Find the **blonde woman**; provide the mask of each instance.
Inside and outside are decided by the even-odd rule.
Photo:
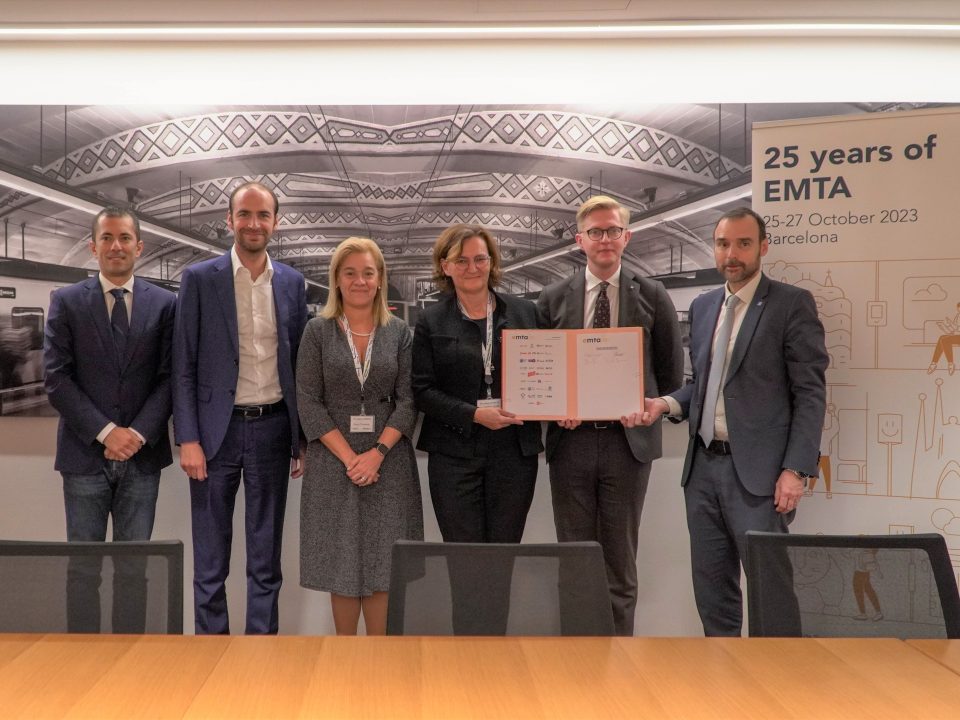
[[[300,347],[297,366],[298,404],[302,426],[309,442],[301,503],[301,586],[330,593],[337,635],[356,635],[362,613],[367,635],[385,634],[391,546],[396,539],[423,539],[422,509],[419,480],[411,440],[416,418],[410,384],[411,358],[411,332],[405,323],[389,313],[386,302],[387,280],[384,258],[378,246],[367,238],[348,238],[337,247],[331,261],[329,298],[321,315],[308,323]]]

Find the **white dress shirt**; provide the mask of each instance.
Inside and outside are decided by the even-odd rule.
[[[600,292],[599,286],[602,281],[598,278],[587,268],[585,272],[585,284],[584,317],[583,328],[592,329],[597,299]],[[610,328],[618,328],[619,289],[621,270],[621,265],[608,280],[607,295],[610,307]]]
[[[273,267],[268,255],[264,271],[253,281],[250,271],[242,265],[234,245],[231,249],[231,256],[236,304],[239,348],[239,368],[235,399],[236,405],[252,405],[271,404],[282,399],[277,360],[278,340],[276,316],[272,287]]]
[[[726,381],[726,365],[731,354],[748,308],[751,304],[761,279],[761,272],[757,272],[755,276],[742,288],[736,294],[740,301],[734,310],[734,322],[728,346],[724,349],[713,347],[711,355],[711,364],[717,361],[717,352],[723,352],[725,356],[723,360],[725,366],[724,375],[721,379],[720,390],[715,413],[714,438],[723,441],[729,441],[729,436],[725,412],[725,402],[722,390]],[[726,301],[731,294],[729,287],[725,286],[724,298],[721,304],[714,330],[712,345],[716,344],[717,334],[720,324],[720,316],[725,310]],[[669,407],[669,416],[680,417],[682,412],[678,402],[670,396],[663,397]]]

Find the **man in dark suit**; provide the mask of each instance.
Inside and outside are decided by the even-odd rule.
[[[279,206],[275,193],[260,183],[246,183],[233,190],[226,221],[236,241],[227,254],[189,267],[182,276],[174,341],[174,431],[181,450],[181,465],[190,479],[194,557],[195,630],[199,634],[230,633],[225,583],[229,570],[235,498],[242,478],[244,484],[247,567],[247,634],[275,634],[278,630],[278,599],[282,579],[280,563],[282,533],[289,477],[299,478],[304,468],[296,401],[295,380],[296,355],[306,322],[305,281],[299,272],[268,257],[266,249],[277,225]]]
[[[68,541],[105,541],[108,518],[112,516],[114,541],[149,540],[152,533],[161,469],[173,462],[167,426],[171,411],[170,380],[175,294],[133,276],[134,263],[143,249],[137,218],[127,210],[111,207],[103,210],[94,218],[90,247],[100,267],[99,275],[52,293],[44,342],[45,385],[51,404],[60,412],[55,468],[62,473]],[[68,570],[68,626],[71,632],[98,632],[100,627],[99,562],[72,562]],[[146,585],[142,564],[123,563],[115,574],[114,597],[124,599],[114,603],[114,632],[144,632]]]
[[[632,636],[637,598],[637,572],[636,561],[639,524],[652,461],[661,456],[661,432],[659,426],[640,427],[641,408],[630,416],[603,422],[582,422],[572,418],[548,425],[546,448],[558,541],[598,541],[603,546],[616,632]],[[630,238],[629,211],[612,198],[597,195],[584,202],[577,214],[577,240],[587,257],[587,270],[544,288],[538,302],[538,325],[543,328],[642,327],[644,331],[644,387],[659,393],[678,388],[682,380],[683,361],[680,331],[676,311],[662,284],[636,274],[621,265],[621,256]]]
[[[682,477],[687,513],[695,596],[706,636],[739,635],[742,623],[740,565],[745,556],[745,533],[750,530],[786,532],[803,492],[806,480],[817,473],[821,430],[825,411],[825,370],[829,361],[814,299],[808,291],[767,278],[760,270],[762,256],[768,252],[768,242],[763,219],[747,207],[725,212],[713,232],[716,266],[726,279],[726,286],[700,296],[691,304],[691,358],[695,380],[670,396],[647,400],[643,422],[651,423],[667,412],[674,418],[689,418],[690,436]],[[789,616],[797,614],[791,580],[784,575],[784,630],[792,626]],[[783,570],[771,567],[770,580]]]

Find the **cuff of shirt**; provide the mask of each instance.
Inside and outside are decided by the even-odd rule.
[[[664,400],[669,408],[668,413],[669,416],[678,418],[682,417],[682,409],[679,403],[673,397],[667,396],[662,396],[658,399]]]
[[[105,439],[113,429],[117,427],[116,423],[110,422],[100,431],[96,437],[97,441],[101,443],[101,444],[105,444]]]
[[[127,428],[139,439],[142,445],[145,445],[146,443],[145,437],[134,428],[132,427]]]

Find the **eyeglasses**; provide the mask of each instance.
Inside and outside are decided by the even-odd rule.
[[[586,231],[587,236],[592,240],[597,241],[601,240],[605,236],[611,240],[619,240],[624,231],[624,228],[615,226],[603,229],[601,228],[591,228]]]
[[[453,265],[459,270],[466,270],[471,264],[478,269],[483,269],[487,267],[491,259],[489,255],[478,255],[472,258],[468,258],[463,256],[458,257],[452,261]]]

